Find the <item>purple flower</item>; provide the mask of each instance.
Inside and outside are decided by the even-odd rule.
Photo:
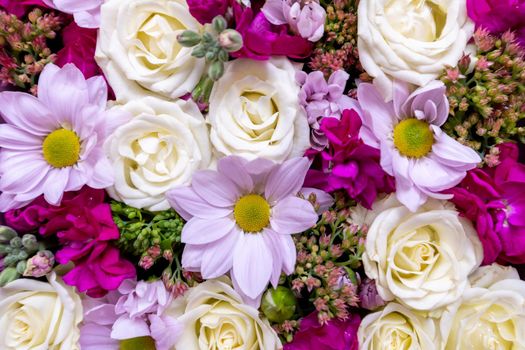
[[[500,150],[500,164],[493,168],[476,169],[469,171],[461,184],[448,192],[454,195],[452,201],[463,215],[472,221],[475,226],[484,248],[484,257],[483,264],[490,264],[495,261],[502,263],[525,264],[525,166],[517,161],[518,151],[516,144],[506,143],[498,146]]]
[[[55,263],[55,259],[53,253],[47,250],[43,250],[45,251],[40,251],[35,255],[29,259],[28,259],[26,268],[23,274],[25,276],[33,277],[38,278],[42,277],[51,272],[53,268]]]
[[[475,22],[477,27],[482,27],[494,34],[501,34],[508,30],[515,31],[519,43],[525,47],[525,0],[467,0],[467,8],[469,17]]]
[[[362,117],[364,127],[370,131],[364,141],[374,147],[379,147],[381,151],[381,166],[390,175],[395,177],[396,185],[396,194],[399,201],[412,211],[416,211],[429,197],[447,199],[451,197],[441,192],[453,187],[465,177],[467,170],[473,169],[481,160],[478,154],[470,148],[462,145],[441,131],[440,126],[444,124],[448,117],[449,109],[445,85],[439,81],[433,81],[427,85],[418,89],[411,93],[407,85],[399,82],[394,83],[393,101],[385,102],[381,95],[372,84],[365,83],[359,84],[357,93],[359,102],[363,111]]]
[[[299,36],[288,34],[288,26],[284,25],[274,25],[269,22],[260,10],[261,1],[252,1],[252,7],[247,7],[241,4],[236,1],[232,1],[233,12],[235,23],[235,29],[243,36],[243,48],[231,54],[233,57],[244,57],[253,59],[264,60],[268,59],[272,56],[284,55],[291,58],[302,59],[309,57],[313,48],[313,44],[306,39]]]
[[[310,41],[315,42],[321,39],[324,33],[324,28],[326,17],[326,10],[315,0],[267,0],[261,10],[271,24],[278,25],[288,24],[293,32]]]
[[[355,110],[345,110],[342,115],[341,120],[334,118],[326,118],[322,120],[320,129],[326,136],[329,142],[329,147],[323,151],[310,150],[309,156],[314,158],[314,167],[307,174],[305,185],[331,192],[342,189],[346,190],[349,196],[369,209],[380,192],[391,192],[393,188],[393,179],[384,172],[379,163],[380,157],[379,150],[365,144],[359,136],[362,123],[360,118]]]
[[[374,310],[380,307],[385,305],[386,303],[380,296],[377,290],[375,280],[370,279],[366,278],[360,285],[359,288],[359,292],[360,306],[365,309],[370,310]]]
[[[327,146],[328,142],[327,138],[320,129],[320,123],[323,118],[328,117],[333,117],[340,119],[342,112],[346,109],[359,109],[359,105],[356,100],[344,95],[344,91],[349,75],[342,70],[338,70],[331,75],[327,82],[324,77],[323,73],[319,71],[315,71],[309,74],[303,71],[298,72],[296,75],[297,82],[301,85],[301,90],[299,94],[300,104],[305,108],[310,126],[312,131],[311,140],[312,144],[315,149],[321,150]]]
[[[191,187],[176,188],[167,193],[168,200],[175,209],[188,221],[182,230],[182,242],[186,244],[182,258],[183,267],[190,271],[199,271],[205,279],[215,278],[230,272],[235,288],[249,303],[258,305],[262,294],[270,281],[276,288],[282,271],[289,275],[295,269],[296,249],[290,234],[302,232],[315,224],[318,217],[312,205],[306,200],[296,197],[302,186],[309,165],[308,158],[293,158],[279,165],[264,159],[249,161],[239,157],[230,156],[218,160],[218,171],[204,170],[194,174]]]
[[[60,68],[53,64],[47,64],[39,78],[38,98],[26,93],[18,92],[0,92],[1,113],[6,123],[0,125],[0,211],[22,207],[43,194],[46,201],[54,205],[59,205],[65,192],[78,190],[85,185],[101,189],[113,185],[112,168],[102,149],[106,137],[128,117],[126,113],[106,111],[107,95],[107,86],[103,78],[98,76],[86,80],[80,71],[72,63]]]
[[[308,350],[312,349],[335,350],[358,350],[358,345],[357,332],[361,321],[359,315],[351,314],[347,320],[332,319],[323,325],[319,324],[316,312],[314,312],[302,319],[300,325],[300,330],[296,333],[292,342],[284,346],[284,350]]]

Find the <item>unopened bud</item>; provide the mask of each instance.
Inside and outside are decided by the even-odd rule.
[[[295,296],[291,290],[282,286],[279,286],[275,289],[271,288],[264,294],[261,305],[261,308],[264,314],[270,321],[274,322],[281,323],[292,318],[295,312],[297,301]]]
[[[212,63],[208,69],[208,76],[214,81],[216,81],[220,79],[224,73],[224,66],[223,62],[217,61],[216,61]]]
[[[17,235],[16,231],[15,231],[9,227],[5,226],[0,226],[0,243],[7,243],[11,241],[14,237],[17,237]]]
[[[32,252],[37,250],[39,245],[35,236],[31,234],[25,234],[22,238],[22,244],[25,249]]]
[[[55,259],[53,253],[49,251],[45,250],[39,252],[34,256],[29,259],[25,268],[23,271],[23,275],[29,277],[33,277],[38,278],[44,276],[49,273],[52,269],[55,263]]]
[[[201,42],[201,35],[193,31],[189,30],[185,30],[180,34],[178,35],[177,40],[181,46],[186,47],[193,47],[197,45]]]
[[[222,32],[219,36],[218,40],[221,47],[228,52],[233,52],[237,51],[241,49],[243,45],[243,40],[241,34],[235,30],[231,29],[227,29]]]
[[[219,15],[215,17],[212,22],[213,29],[218,33],[219,33],[223,32],[226,28],[227,27],[227,23],[225,19],[222,15]]]
[[[19,278],[21,276],[20,275],[14,267],[9,267],[5,269],[0,273],[0,287],[3,287],[9,283]]]

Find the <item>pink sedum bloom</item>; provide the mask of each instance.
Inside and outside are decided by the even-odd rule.
[[[269,282],[276,287],[282,271],[289,275],[295,269],[296,251],[291,234],[302,232],[315,224],[318,217],[311,203],[297,196],[302,187],[309,164],[308,158],[293,158],[279,165],[267,160],[259,159],[248,161],[238,157],[231,156],[218,160],[218,171],[204,170],[194,174],[191,187],[176,188],[168,192],[167,197],[173,207],[188,221],[182,232],[182,242],[186,244],[182,259],[183,267],[191,271],[199,271],[205,279],[215,278],[230,272],[235,288],[250,305],[257,305]]]
[[[0,212],[4,212],[14,208],[20,208],[43,194],[46,201],[53,205],[59,205],[65,192],[78,190],[85,185],[99,189],[105,188],[113,184],[111,165],[103,152],[103,144],[106,138],[118,126],[128,118],[127,114],[106,111],[107,93],[107,86],[103,78],[98,76],[86,80],[80,71],[73,64],[68,64],[61,68],[49,63],[44,69],[39,80],[38,98],[26,93],[18,92],[0,92],[1,112],[6,124],[0,124]]]
[[[89,28],[98,28],[100,24],[100,8],[104,1],[105,0],[42,0],[46,5],[59,11],[73,15],[75,21],[80,27]]]
[[[444,133],[440,128],[448,118],[449,107],[444,84],[439,81],[434,81],[410,93],[407,85],[397,82],[394,85],[393,101],[385,102],[381,95],[372,84],[364,83],[359,85],[357,93],[362,110],[363,127],[369,130],[362,134],[364,141],[373,147],[381,148],[381,167],[390,175],[395,177],[397,199],[412,211],[416,211],[430,197],[441,199],[450,199],[451,195],[440,193],[457,185],[466,175],[466,171],[475,168],[482,158],[472,149],[462,145]]]
[[[288,24],[293,32],[310,41],[315,42],[321,39],[324,33],[324,28],[326,17],[326,10],[315,0],[267,0],[262,8],[262,11],[269,22],[275,25],[279,25]]]

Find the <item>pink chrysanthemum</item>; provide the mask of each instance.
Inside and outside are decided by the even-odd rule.
[[[111,186],[113,182],[111,166],[102,149],[104,140],[127,116],[122,114],[116,115],[105,110],[107,99],[107,86],[103,78],[99,76],[86,80],[80,71],[73,65],[69,64],[61,68],[49,63],[44,69],[39,80],[38,98],[26,93],[18,92],[0,92],[1,113],[7,124],[0,124],[0,211],[4,212],[10,209],[22,207],[43,194],[47,202],[54,205],[60,204],[64,192],[78,190],[85,185],[99,189]]]
[[[294,270],[296,258],[296,250],[290,234],[299,233],[313,226],[317,220],[317,215],[311,203],[297,196],[302,187],[310,162],[305,158],[295,158],[278,165],[266,160],[258,159],[250,162],[238,157],[230,156],[218,161],[218,171],[204,170],[194,174],[191,187],[172,189],[167,196],[173,207],[188,221],[182,232],[182,241],[186,244],[182,259],[183,266],[190,271],[199,271],[205,279],[215,278],[230,272],[235,287],[251,305],[259,303],[261,295],[270,281],[276,287],[282,271],[289,274]]]
[[[440,128],[448,120],[449,104],[445,94],[446,88],[441,81],[434,81],[420,88],[411,93],[407,85],[397,82],[394,86],[393,101],[385,102],[381,95],[372,84],[363,83],[358,86],[358,99],[363,111],[363,125],[367,130],[361,134],[366,143],[381,150],[381,166],[390,175],[395,177],[397,199],[414,212],[430,197],[441,199],[447,199],[452,197],[439,192],[456,186],[466,175],[466,171],[474,168],[481,160],[479,155],[472,149],[462,145],[444,133]]]

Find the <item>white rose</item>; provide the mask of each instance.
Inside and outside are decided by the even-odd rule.
[[[195,103],[188,101],[179,100],[171,102],[152,97],[146,97],[115,108],[120,108],[132,114],[133,118],[127,123],[118,128],[108,139],[105,145],[106,151],[113,165],[115,174],[115,186],[108,189],[109,194],[115,199],[137,208],[144,208],[154,211],[165,210],[170,207],[165,197],[165,192],[174,187],[190,184],[191,178],[194,171],[208,167],[211,159],[211,148],[208,137],[207,127],[203,117]]]
[[[486,349],[495,350],[525,350],[525,282],[520,280],[516,270],[493,265],[482,270],[492,278],[492,284],[487,277],[481,282],[482,288],[477,284],[472,288],[466,290],[460,302],[450,311],[444,314],[441,320],[442,331],[448,333],[448,337],[445,348],[447,350]],[[502,277],[511,277],[506,280]]]
[[[228,279],[209,280],[190,289],[182,297],[175,299],[170,308],[165,311],[164,315],[177,319],[179,323],[185,326],[173,349],[204,350],[212,349],[221,350],[237,349],[242,350],[270,350],[283,349],[276,333],[271,327],[268,321],[259,317],[259,311],[243,303],[241,296],[232,288]]]
[[[72,288],[64,285],[54,272],[47,276],[49,283],[28,279],[19,279],[0,289],[0,350],[80,350],[78,343],[80,335],[78,326],[82,319],[82,306],[80,298]]]
[[[172,98],[180,97],[192,91],[199,81],[205,68],[204,61],[191,56],[192,48],[181,47],[176,38],[183,30],[201,31],[202,25],[190,14],[185,0],[109,0],[101,7],[101,24],[97,44],[96,59],[114,91],[119,102],[126,102],[153,93]]]
[[[426,350],[441,350],[441,334],[434,320],[407,308],[400,304],[394,303],[388,303],[384,309],[375,313],[367,315],[362,321],[358,330],[359,350],[417,350],[421,349]]]
[[[404,81],[417,85],[422,86],[437,78],[442,71],[445,65],[454,66],[461,57],[466,46],[474,31],[474,25],[467,17],[465,0],[371,0],[360,2],[358,10],[358,46],[361,63],[368,74],[375,78],[374,83],[387,101],[392,98],[393,84],[393,79]]]
[[[389,301],[394,299],[416,310],[433,310],[457,301],[468,285],[468,275],[478,267],[482,259],[482,247],[475,231],[470,222],[458,216],[457,212],[448,206],[446,202],[431,199],[414,214],[390,195],[385,199],[375,203],[372,209],[380,208],[372,222],[368,231],[363,259],[366,274],[370,279],[375,279],[379,295],[385,300]]]
[[[295,76],[298,67],[293,64],[285,57],[271,59],[267,61],[257,61],[246,59],[240,59],[226,63],[226,68],[223,76],[213,88],[210,99],[208,120],[211,125],[211,132],[210,137],[213,145],[220,156],[235,155],[242,156],[250,160],[260,157],[280,162],[292,157],[301,156],[310,145],[309,138],[309,127],[306,116],[299,103],[299,87],[296,83]]]

